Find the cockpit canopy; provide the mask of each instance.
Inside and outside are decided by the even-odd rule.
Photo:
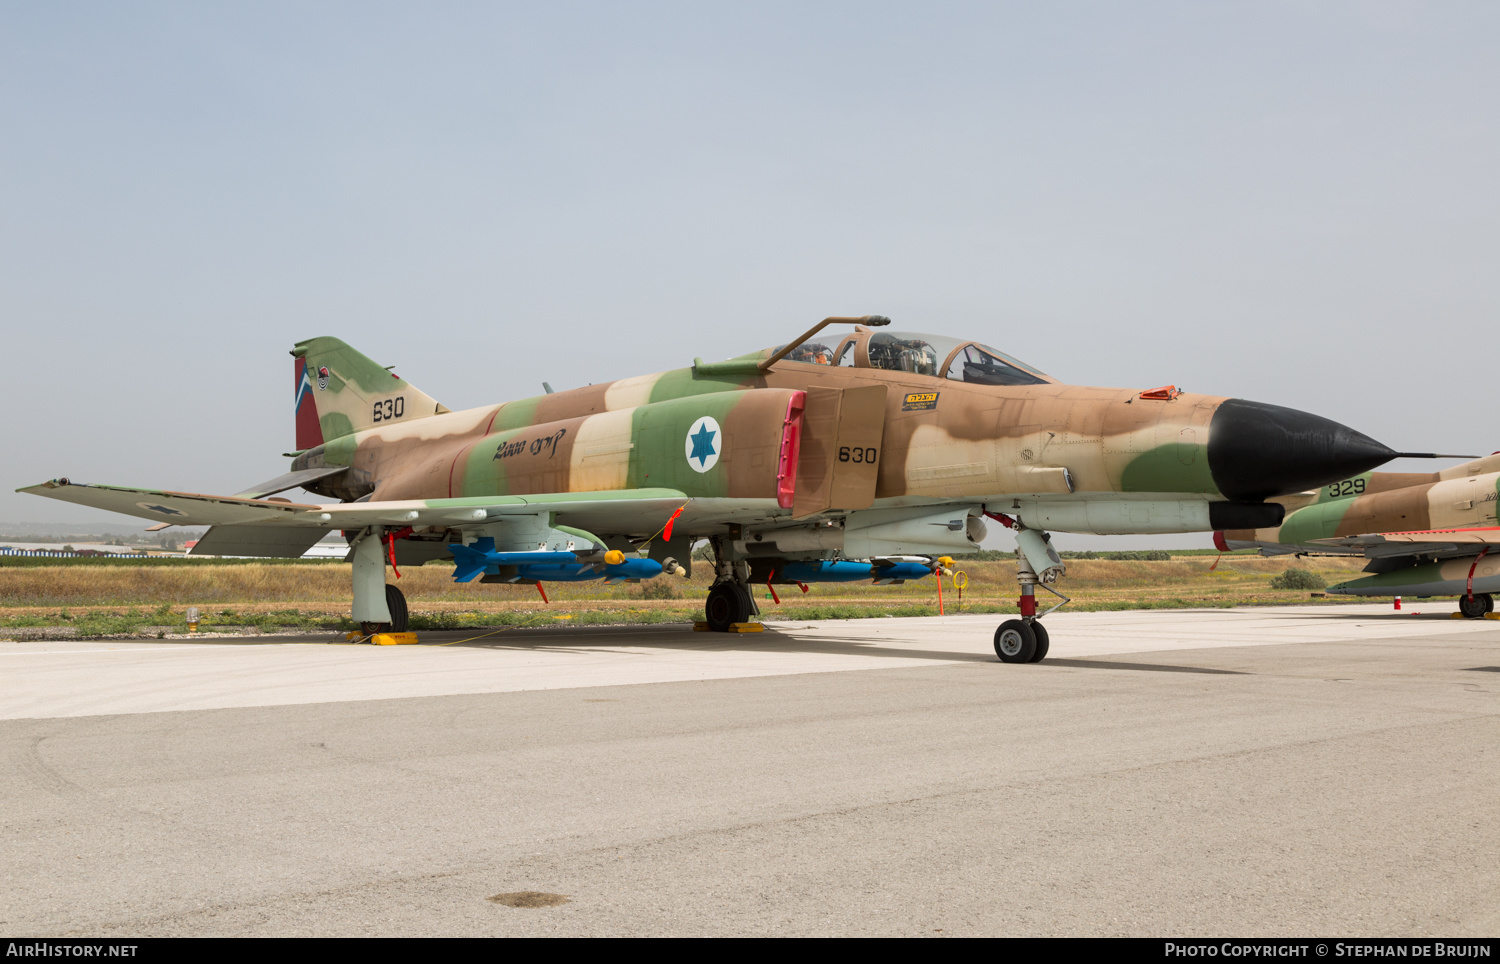
[[[984,385],[1013,386],[1046,384],[1053,381],[1049,376],[1014,358],[980,343],[943,336],[911,332],[882,331],[860,331],[833,345],[816,342],[805,343],[787,355],[786,360],[810,364],[889,370]]]

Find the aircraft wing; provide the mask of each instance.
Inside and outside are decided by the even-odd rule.
[[[672,513],[693,501],[677,490],[663,488],[531,495],[351,503],[323,505],[76,483],[58,479],[17,491],[178,525],[257,525],[316,528],[325,530],[358,528],[370,525],[412,525],[417,526],[477,524],[510,516],[555,512],[560,516],[618,521],[628,530],[644,528],[649,532],[663,524]]]
[[[266,523],[296,526],[306,513],[322,509],[319,505],[87,484],[71,483],[65,478],[23,488],[16,491],[135,516],[182,525],[208,525]]]
[[[1310,540],[1310,542],[1329,547],[1363,551],[1368,556],[1388,556],[1449,551],[1468,546],[1500,545],[1500,526],[1488,526],[1448,529],[1421,530],[1365,534],[1353,536]]]

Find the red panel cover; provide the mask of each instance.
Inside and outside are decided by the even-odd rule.
[[[315,390],[311,381],[308,377],[305,358],[295,358],[295,399],[294,404],[296,432],[296,447],[299,451],[313,448],[323,444],[323,440],[316,404],[312,394]]]
[[[778,464],[777,485],[777,501],[780,508],[792,509],[794,503],[796,470],[800,448],[802,417],[806,401],[806,393],[798,390],[790,397],[784,421]]]

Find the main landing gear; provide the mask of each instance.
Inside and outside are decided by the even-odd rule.
[[[1494,611],[1494,597],[1488,593],[1476,593],[1471,595],[1460,596],[1458,600],[1460,614],[1466,618],[1474,619],[1481,618]]]
[[[710,588],[705,607],[705,619],[711,632],[727,632],[732,624],[737,623],[748,622],[755,612],[753,597],[745,586],[737,582],[721,582]]]
[[[406,632],[409,626],[408,607],[403,593],[398,587],[385,583],[386,554],[382,541],[379,526],[365,530],[353,540],[353,595],[352,618],[365,636],[386,632]]]
[[[1016,520],[1000,514],[987,512],[989,516],[1013,529],[1017,539],[1017,578],[1020,588],[1019,608],[1021,618],[1008,620],[998,627],[994,636],[995,653],[1003,663],[1041,662],[1046,656],[1050,647],[1049,633],[1040,621],[1035,594],[1038,585],[1062,599],[1055,609],[1067,602],[1068,598],[1050,587],[1065,571],[1065,566],[1052,546],[1046,533],[1026,528]]]
[[[749,565],[743,561],[730,561],[721,540],[716,538],[710,540],[715,560],[715,580],[709,591],[705,606],[705,619],[708,629],[715,632],[727,632],[733,624],[749,622],[759,611],[753,595],[749,588]]]

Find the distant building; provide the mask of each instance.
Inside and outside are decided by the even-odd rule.
[[[0,555],[11,556],[73,558],[80,557],[117,557],[126,558],[136,556],[140,553],[122,547],[99,544],[79,545],[66,549],[56,544],[41,544],[24,543],[20,544],[0,546]]]

